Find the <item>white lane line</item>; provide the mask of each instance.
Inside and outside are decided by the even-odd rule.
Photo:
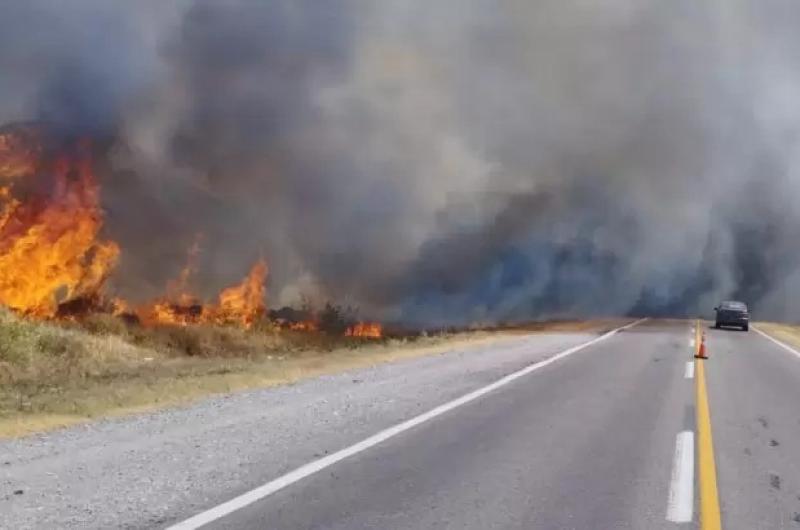
[[[690,348],[694,348],[696,344],[696,341],[694,337],[693,337],[689,340],[689,344]]]
[[[788,351],[799,358],[800,358],[800,352],[792,347],[777,339],[776,339],[765,332],[755,327],[750,327],[755,331],[767,339],[771,341],[782,348]]]
[[[226,502],[167,528],[167,530],[193,530],[219,519],[233,512],[260,500],[288,486],[335,464],[351,456],[366,450],[408,430],[479,398],[522,377],[613,336],[620,331],[628,329],[648,319],[644,318],[610,331],[594,339],[563,351],[547,359],[530,365],[494,382],[415,417],[380,432],[362,441],[327,456],[311,462]]]
[[[694,431],[684,431],[677,434],[675,451],[673,461],[668,500],[666,519],[676,523],[683,523],[692,521],[694,500]]]
[[[693,361],[689,361],[686,363],[685,372],[685,378],[688,379],[692,379],[694,376],[694,372],[695,366]]]

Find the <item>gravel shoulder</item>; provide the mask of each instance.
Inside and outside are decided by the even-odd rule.
[[[585,330],[523,334],[470,345],[458,345],[440,353],[308,379],[291,385],[213,397],[188,406],[85,424],[48,433],[0,442],[0,528],[160,528],[237,495],[302,464],[353,443],[387,427],[486,384],[520,368],[596,336],[598,331]]]

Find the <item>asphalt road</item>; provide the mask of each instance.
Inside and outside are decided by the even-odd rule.
[[[510,342],[308,381],[294,387],[255,392],[134,419],[118,420],[0,445],[0,488],[25,490],[22,495],[0,494],[0,528],[160,528],[184,524],[191,528],[199,513],[212,529],[431,529],[622,529],[699,528],[700,509],[712,503],[702,497],[698,478],[709,463],[699,456],[697,374],[693,362],[694,321],[648,321],[599,340],[592,334],[534,335]],[[729,529],[800,529],[800,358],[756,333],[705,329],[710,358],[704,362],[722,528]],[[574,347],[595,341],[577,352]]]
[[[669,528],[665,515],[676,434],[692,424],[693,384],[683,376],[689,352],[688,322],[642,324],[518,380],[486,396],[338,464],[217,521],[209,528],[344,529],[390,528],[397,529],[447,528],[458,529],[562,529]]]
[[[721,509],[725,528],[756,530],[783,529],[800,529],[800,358],[776,346],[757,333],[708,330],[709,342],[714,348],[706,370],[713,427]]]

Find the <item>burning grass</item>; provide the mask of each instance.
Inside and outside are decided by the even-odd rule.
[[[115,272],[124,252],[118,243],[104,234],[105,213],[100,201],[100,185],[94,173],[95,148],[89,139],[55,134],[43,124],[14,124],[0,127],[0,304],[28,316],[41,319],[82,317],[88,314],[111,310],[149,324],[237,324],[246,328],[252,326],[266,311],[265,283],[269,271],[265,259],[257,260],[241,282],[221,290],[216,301],[202,301],[189,290],[201,248],[202,233],[198,235],[193,245],[189,248],[187,265],[167,287],[164,295],[148,302],[134,304],[120,298],[110,298],[106,292],[107,281]]]

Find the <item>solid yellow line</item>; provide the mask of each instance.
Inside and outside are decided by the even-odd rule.
[[[701,514],[700,526],[701,530],[721,530],[721,522],[712,434],[711,424],[703,359],[695,359],[695,365],[697,421],[698,467],[699,477],[700,510]],[[697,327],[699,336],[700,322]]]

